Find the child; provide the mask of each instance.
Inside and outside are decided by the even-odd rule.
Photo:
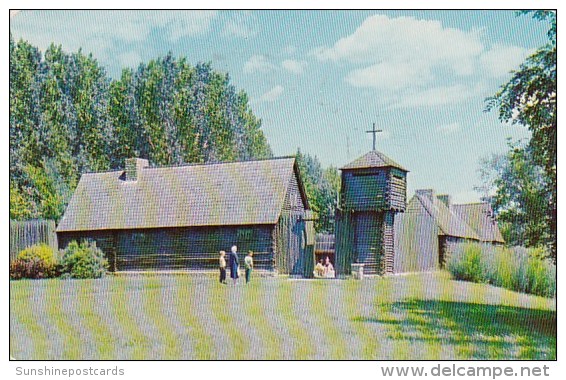
[[[325,267],[323,264],[323,259],[320,259],[316,266],[315,267],[314,274],[316,278],[319,278],[324,277],[325,271]]]
[[[225,255],[226,255],[225,251],[220,251],[219,265],[220,273],[220,283],[225,284],[226,284],[226,262]]]
[[[252,255],[253,257],[253,251],[249,251],[247,256],[246,256],[244,260],[245,268],[245,274],[246,284],[250,282],[251,274],[251,273],[253,269],[253,260]]]

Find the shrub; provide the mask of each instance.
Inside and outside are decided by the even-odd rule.
[[[26,278],[35,279],[56,277],[58,274],[57,262],[53,251],[47,244],[40,244],[31,246],[23,250],[18,254],[17,258],[10,263],[10,279],[16,279]]]
[[[532,250],[529,255],[526,267],[526,292],[548,297],[554,297],[556,293],[556,267],[550,260],[546,259],[547,255],[539,255],[540,250]]]
[[[521,247],[508,248],[486,244],[472,243],[459,245],[449,259],[446,266],[455,279],[462,280],[487,283],[497,286],[517,291],[549,297],[554,297],[556,293],[556,266],[548,260],[546,250],[539,248],[528,249]]]
[[[482,250],[480,244],[466,243],[458,246],[450,256],[447,262],[446,267],[456,279],[460,280],[478,282],[484,282],[484,269],[482,261]]]
[[[104,256],[104,253],[97,247],[95,242],[82,241],[80,244],[73,240],[62,252],[61,265],[61,271],[72,278],[84,279],[87,278],[99,278],[105,275],[108,268],[108,263]]]

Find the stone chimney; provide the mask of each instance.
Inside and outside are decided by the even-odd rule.
[[[442,195],[437,195],[438,200],[445,204],[446,206],[446,207],[450,208],[451,206],[451,196],[448,194],[440,194]]]
[[[149,163],[147,159],[135,158],[127,158],[125,162],[126,181],[137,181],[141,175],[142,169],[149,166]]]
[[[421,197],[427,198],[430,202],[433,202],[435,195],[435,191],[432,189],[421,189],[415,191],[415,194]]]

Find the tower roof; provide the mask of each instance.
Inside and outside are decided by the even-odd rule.
[[[382,153],[375,150],[373,150],[353,161],[341,168],[341,170],[347,170],[367,168],[394,167],[407,172],[409,171]]]

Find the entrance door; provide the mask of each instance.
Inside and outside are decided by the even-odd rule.
[[[355,243],[358,262],[364,264],[364,273],[371,274],[379,274],[381,251],[381,217],[379,214],[370,212],[360,212],[355,214]]]

